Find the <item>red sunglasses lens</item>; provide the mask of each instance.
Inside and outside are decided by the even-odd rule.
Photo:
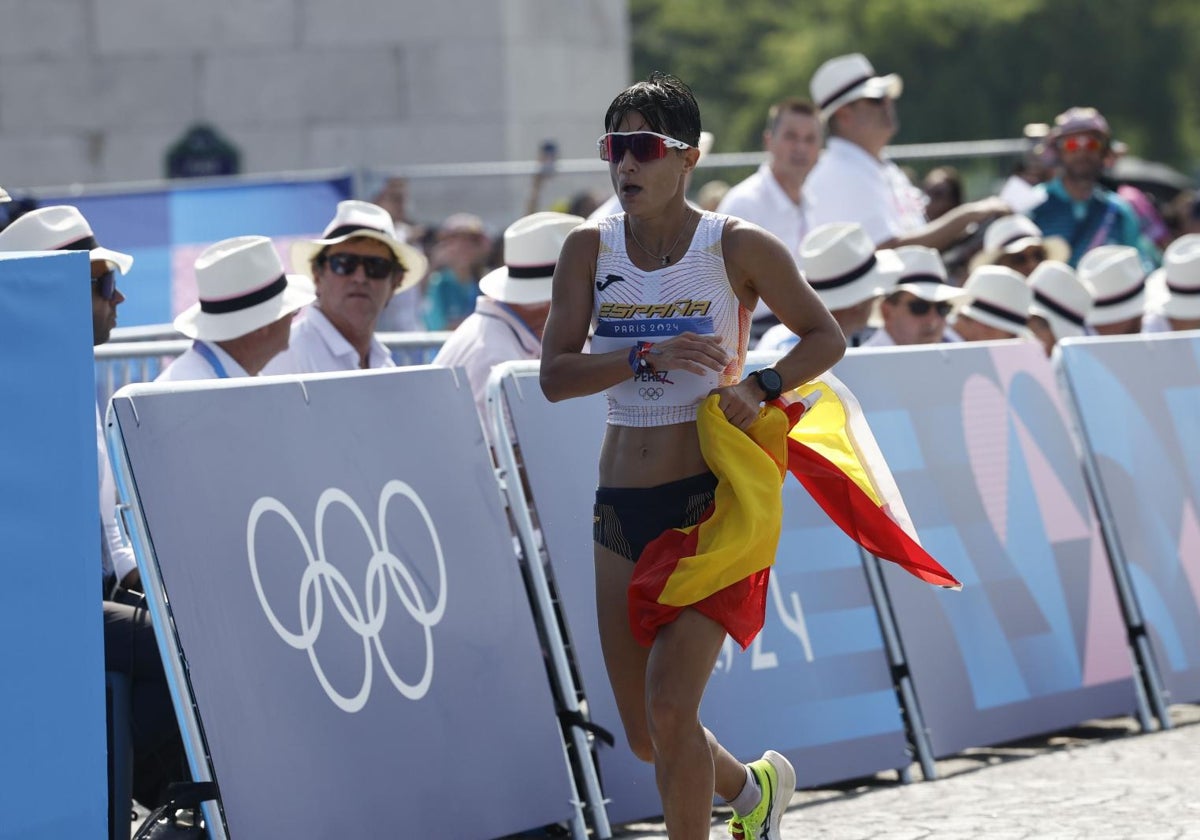
[[[1101,142],[1092,137],[1068,137],[1063,142],[1063,150],[1069,152],[1075,152],[1083,150],[1092,151],[1098,151],[1101,147]]]
[[[610,134],[605,136],[601,159],[612,162],[619,162],[624,156],[626,151],[630,151],[636,160],[643,163],[664,157],[666,153],[666,146],[661,138],[649,133],[635,133],[637,134],[621,135]]]

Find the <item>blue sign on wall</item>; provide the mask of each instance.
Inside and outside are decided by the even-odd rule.
[[[119,326],[168,323],[196,300],[192,263],[207,245],[228,237],[255,234],[274,238],[287,267],[289,263],[287,244],[293,239],[318,235],[333,216],[337,202],[351,196],[351,179],[348,175],[326,180],[265,182],[218,186],[175,183],[168,188],[127,193],[42,198],[39,205],[67,204],[76,206],[88,220],[102,246],[134,255],[134,267],[121,284],[129,292],[127,301],[118,309]]]

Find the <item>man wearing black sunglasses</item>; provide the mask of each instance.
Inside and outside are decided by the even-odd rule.
[[[905,246],[894,250],[904,266],[894,290],[885,297],[880,306],[882,325],[862,346],[867,347],[940,343],[946,341],[957,341],[962,339],[947,328],[947,318],[955,301],[962,299],[963,293],[960,288],[949,285],[945,267],[937,250],[920,246]]]
[[[343,371],[395,366],[389,351],[374,335],[379,317],[393,295],[420,282],[428,265],[424,255],[397,237],[391,215],[386,210],[368,202],[351,200],[338,203],[337,212],[320,239],[293,243],[291,256],[293,269],[311,276],[317,300],[292,327],[288,349],[278,355],[261,371],[265,374]]]

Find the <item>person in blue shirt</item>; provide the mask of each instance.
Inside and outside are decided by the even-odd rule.
[[[479,284],[480,268],[488,254],[490,244],[481,220],[472,214],[456,213],[447,218],[438,233],[438,242],[432,253],[432,269],[425,294],[424,319],[426,330],[455,330],[475,310],[475,301],[480,292]]]
[[[1030,211],[1030,216],[1046,237],[1059,236],[1071,245],[1069,264],[1075,268],[1083,254],[1101,245],[1125,245],[1137,248],[1146,270],[1150,270],[1158,264],[1158,255],[1152,244],[1143,238],[1136,214],[1124,199],[1099,184],[1099,176],[1113,158],[1111,131],[1108,122],[1098,110],[1088,107],[1072,107],[1058,116],[1047,140],[1055,151],[1059,165],[1057,176],[1043,186],[1045,200]]]

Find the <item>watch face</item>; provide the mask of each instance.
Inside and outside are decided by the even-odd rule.
[[[766,368],[759,371],[759,380],[764,390],[768,392],[768,395],[778,395],[782,389],[782,377],[772,368]]]

